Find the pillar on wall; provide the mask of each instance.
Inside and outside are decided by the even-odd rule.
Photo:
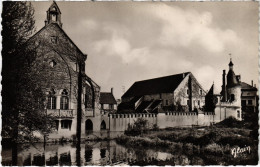
[[[61,96],[57,96],[56,99],[56,109],[60,109],[60,102]]]

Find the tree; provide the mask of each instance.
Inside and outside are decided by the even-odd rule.
[[[3,65],[2,70],[2,101],[2,136],[5,138],[12,138],[12,143],[13,165],[17,165],[17,141],[32,141],[36,139],[34,132],[47,133],[51,131],[53,126],[51,117],[50,117],[44,112],[45,100],[45,96],[40,85],[38,84],[36,79],[39,74],[37,69],[33,68],[33,63],[36,56],[34,52],[35,48],[32,48],[27,42],[28,40],[35,31],[34,24],[34,10],[30,2],[3,2],[2,23],[3,30],[2,31],[2,35],[3,39],[2,44],[3,47],[2,52]]]

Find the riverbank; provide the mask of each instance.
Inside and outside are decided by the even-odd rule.
[[[243,122],[237,122],[233,120],[227,120],[216,125],[208,127],[200,128],[174,128],[156,131],[153,131],[136,136],[130,136],[124,135],[120,137],[116,138],[117,143],[129,146],[136,147],[140,146],[148,148],[153,148],[162,147],[167,149],[171,153],[175,154],[179,152],[185,153],[186,155],[190,155],[197,156],[203,159],[206,165],[256,165],[258,162],[258,141],[253,132],[253,130],[245,126],[243,126]],[[175,165],[171,163],[175,160],[170,159],[162,162],[152,162],[154,161],[146,162],[136,162],[131,165],[140,165],[144,164],[149,165],[161,164],[166,165]],[[242,124],[240,126],[236,124]]]

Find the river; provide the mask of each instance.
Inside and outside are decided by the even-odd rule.
[[[157,148],[149,148],[149,149],[140,147],[132,148],[134,147],[123,146],[118,144],[113,140],[108,141],[103,141],[95,142],[89,141],[84,144],[81,144],[81,154],[80,152],[81,165],[123,165],[128,165],[135,164],[139,162],[144,162],[142,163],[150,162],[151,165],[153,161],[167,162],[167,164],[176,165],[187,165],[196,164],[203,165],[203,160],[197,157],[193,157],[191,158],[183,154],[174,155],[168,150]],[[41,166],[45,165],[50,166],[63,166],[61,165],[67,166],[76,165],[76,145],[72,143],[59,144],[47,143],[44,147],[43,143],[36,143],[32,145],[30,144],[18,144],[18,166]],[[2,150],[2,165],[11,165],[12,157],[11,148],[3,147]],[[171,160],[172,162],[168,161]]]

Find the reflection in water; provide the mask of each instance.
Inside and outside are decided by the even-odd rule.
[[[105,158],[106,156],[106,149],[100,149],[100,154],[101,158]]]
[[[41,166],[45,165],[45,158],[44,154],[35,154],[33,157],[32,165],[35,166]]]
[[[144,165],[146,162],[163,161],[170,161],[172,165],[189,165],[187,164],[198,165],[203,164],[203,160],[197,157],[188,157],[185,155],[174,155],[166,151],[161,149],[159,150],[143,148],[137,147],[139,148],[126,147],[118,144],[112,140],[113,141],[92,142],[88,142],[85,144],[81,144],[81,153],[80,151],[81,163],[83,165],[108,165],[127,164],[131,165],[137,162],[144,162]],[[52,166],[67,166],[76,165],[76,146],[70,143],[62,145],[58,144],[51,144],[49,143],[44,147],[42,143],[38,143],[33,146],[25,147],[25,145],[20,145],[18,151],[18,165],[21,166],[45,166],[43,165]],[[12,150],[7,150],[6,151],[4,147],[2,151],[7,153],[1,157],[6,164],[10,163],[11,158],[9,156],[12,154],[8,153]]]
[[[91,149],[87,150],[86,148],[85,153],[85,158],[86,162],[90,162],[92,158],[92,156],[93,150]]]
[[[66,166],[70,166],[71,164],[71,159],[70,152],[66,152],[68,153],[64,153],[60,154],[59,165],[61,166],[65,165]]]
[[[57,166],[58,164],[58,153],[57,153],[54,155],[49,157],[46,161],[46,165],[49,166]]]

